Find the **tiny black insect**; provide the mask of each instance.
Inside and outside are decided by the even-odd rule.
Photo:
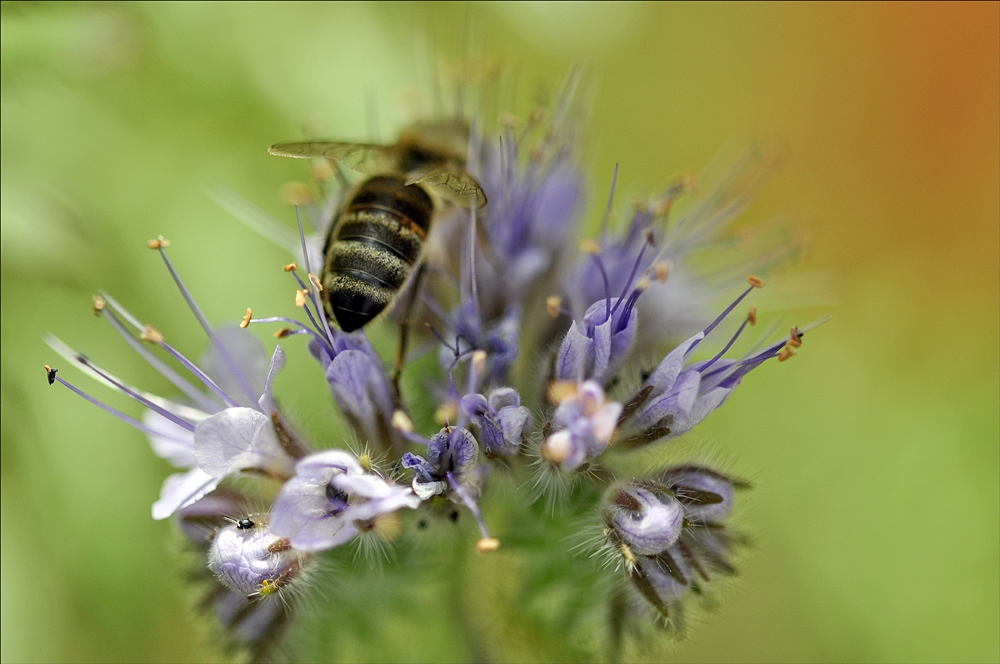
[[[237,529],[244,530],[252,529],[256,525],[250,518],[244,518],[237,521],[236,524]]]

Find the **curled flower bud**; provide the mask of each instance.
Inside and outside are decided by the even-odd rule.
[[[656,555],[673,545],[680,536],[684,521],[684,509],[681,503],[667,491],[660,491],[654,486],[633,486],[620,487],[614,493],[606,517],[609,526],[615,530],[618,539],[629,547],[633,553],[645,555]]]
[[[309,557],[290,547],[287,540],[272,532],[262,523],[257,523],[251,528],[241,528],[236,524],[226,526],[218,532],[209,551],[208,566],[224,586],[245,596],[258,595],[266,596],[274,593],[293,581],[299,574]]]
[[[423,456],[407,453],[402,457],[402,465],[415,473],[413,484],[414,491],[424,500],[432,496],[447,493],[450,485],[449,476],[458,484],[468,484],[470,479],[467,474],[477,466],[479,454],[478,445],[474,436],[467,429],[460,427],[444,428],[431,438],[428,443],[426,460]]]
[[[576,392],[563,400],[554,413],[553,423],[561,428],[547,438],[541,449],[542,456],[566,470],[574,470],[605,450],[613,435],[622,409],[622,403],[605,400],[605,393],[596,381],[586,381],[580,385]]]
[[[500,388],[492,392],[488,398],[480,394],[472,394],[464,396],[460,403],[462,409],[480,429],[482,443],[489,454],[515,454],[519,448],[525,432],[530,426],[531,416],[526,407],[520,405],[520,395],[512,388]]]
[[[704,466],[686,465],[668,469],[653,479],[634,480],[614,490],[611,494],[602,516],[609,549],[621,556],[633,586],[663,619],[673,618],[680,600],[691,590],[700,590],[714,575],[731,574],[735,571],[728,559],[735,541],[723,522],[732,509],[734,481]]]

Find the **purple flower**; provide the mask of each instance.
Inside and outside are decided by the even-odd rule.
[[[573,392],[560,402],[553,416],[553,424],[560,429],[549,435],[542,447],[542,455],[548,460],[559,465],[565,470],[575,470],[604,451],[610,442],[622,411],[622,404],[612,401],[606,401],[604,392],[599,383],[591,380],[574,387]]]
[[[485,224],[493,259],[480,261],[477,270],[483,301],[488,310],[502,310],[512,302],[524,302],[530,290],[553,266],[574,229],[583,201],[583,179],[571,158],[569,126],[565,115],[555,119],[548,136],[536,126],[537,133],[522,132],[520,139],[512,129],[506,129],[499,144],[488,144],[483,155],[481,181],[490,201],[485,211]],[[562,101],[566,105],[571,104],[574,91],[570,84]]]
[[[645,431],[635,441],[645,442],[683,434],[698,424],[714,410],[723,404],[745,375],[769,359],[776,358],[783,360],[794,354],[794,348],[800,345],[804,331],[793,327],[789,336],[738,359],[723,359],[723,355],[730,349],[747,325],[755,319],[755,311],[751,313],[725,347],[714,357],[708,360],[688,363],[689,357],[710,332],[718,326],[760,281],[751,277],[752,286],[745,291],[708,327],[682,343],[664,358],[646,381],[631,425]]]
[[[555,376],[557,380],[572,381],[594,380],[603,384],[616,375],[632,347],[635,338],[637,315],[634,305],[635,299],[611,298],[599,301],[590,306],[582,320],[573,322],[561,345],[557,356]]]
[[[471,471],[477,468],[479,453],[478,443],[472,433],[461,427],[446,427],[432,437],[427,443],[426,457],[406,452],[402,459],[403,467],[413,470],[415,475],[413,485],[414,490],[424,501],[434,495],[444,495],[457,486],[468,486],[478,495],[478,476]]]
[[[288,538],[295,548],[306,551],[318,551],[336,547],[349,541],[361,532],[371,528],[376,517],[404,508],[416,508],[421,502],[410,488],[392,484],[365,470],[353,455],[339,450],[328,450],[302,459],[295,465],[295,476],[285,483],[272,508],[271,531]]]
[[[208,557],[208,567],[223,585],[231,590],[244,596],[269,596],[286,586],[298,576],[309,559],[308,555],[296,550],[284,539],[268,529],[265,523],[259,521],[247,528],[239,524],[231,524],[219,530],[212,542]]]
[[[500,455],[505,454],[516,454],[520,447],[522,439],[530,427],[531,417],[526,407],[520,405],[520,396],[513,388],[501,388],[491,392],[488,398],[480,394],[468,394],[461,399],[460,404],[462,410],[480,430],[480,439],[488,454]]]
[[[615,294],[629,289],[630,274],[656,275],[638,306],[642,322],[637,333],[636,344],[642,350],[654,348],[665,340],[676,342],[689,336],[710,322],[716,301],[726,284],[740,275],[772,268],[794,254],[796,245],[789,243],[762,251],[737,251],[724,249],[739,245],[726,235],[731,224],[743,211],[772,170],[771,157],[757,147],[749,147],[730,161],[723,172],[709,177],[710,184],[701,194],[692,197],[691,203],[681,215],[671,218],[671,212],[677,200],[695,191],[695,182],[690,178],[679,179],[647,204],[636,208],[627,224],[617,231],[602,227],[595,258],[583,257],[563,281],[565,291],[573,301],[585,304],[603,298],[607,290]],[[612,209],[615,186],[613,182],[608,211]],[[652,246],[655,251],[643,251]]]
[[[482,386],[505,384],[520,352],[521,307],[517,304],[509,305],[502,315],[487,326],[482,322],[482,312],[478,309],[474,300],[466,299],[453,310],[451,316],[451,328],[456,340],[454,349],[443,343],[439,351],[439,359],[442,367],[450,371],[456,364],[456,357],[464,357],[475,351],[485,352],[482,369],[476,373],[473,389],[478,390]]]
[[[481,493],[484,467],[478,466],[479,450],[475,437],[467,429],[460,427],[446,427],[427,442],[427,458],[407,452],[402,458],[402,466],[414,471],[413,490],[423,500],[429,500],[437,496],[443,496],[451,501],[463,503],[475,517],[481,536],[476,548],[483,554],[499,547],[500,541],[490,536],[477,501]]]
[[[391,387],[382,362],[365,338],[359,348],[339,352],[325,367],[326,378],[338,405],[364,440],[377,444],[385,445],[390,440],[392,429],[390,425],[394,410]]]

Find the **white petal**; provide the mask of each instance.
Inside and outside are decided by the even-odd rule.
[[[166,478],[161,489],[160,499],[152,505],[152,515],[154,519],[161,520],[170,516],[178,510],[195,502],[216,488],[222,478],[210,476],[198,468],[194,468],[186,473],[177,473]]]
[[[258,411],[250,408],[229,408],[198,423],[195,432],[195,454],[199,467],[212,476],[223,476],[249,468],[257,468],[265,470],[274,470],[283,474],[291,474],[291,461],[281,448],[269,418]]]

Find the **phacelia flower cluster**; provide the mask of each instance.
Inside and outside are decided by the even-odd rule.
[[[477,211],[439,203],[433,232],[444,252],[428,249],[428,277],[403,298],[417,305],[373,325],[398,326],[414,342],[401,348],[394,364],[377,354],[365,328],[346,334],[323,311],[321,250],[352,187],[345,164],[320,159],[312,165],[313,183],[286,188],[301,211],[297,246],[280,225],[264,229],[296,253],[284,269],[300,315],[255,317],[249,308],[239,326],[212,326],[169,261],[164,238],[151,241],[209,339],[209,352],[197,362],[181,353],[154,327],[139,320],[108,294],[94,296],[93,310],[178,390],[168,399],[128,385],[53,337],[48,342],[64,358],[100,382],[140,402],[145,414],[138,418],[116,410],[46,366],[49,383],[58,382],[145,433],[155,453],[177,467],[151,509],[155,519],[175,516],[184,534],[203,555],[213,586],[209,604],[237,641],[260,653],[270,647],[294,615],[296,591],[305,587],[326,551],[374,538],[390,541],[399,530],[439,514],[470,513],[478,529],[474,548],[483,554],[502,548],[509,523],[494,529],[480,506],[495,475],[513,476],[525,503],[570,485],[591,485],[595,499],[579,508],[600,531],[600,545],[637,608],[675,625],[685,597],[703,593],[715,577],[734,572],[733,549],[739,538],[727,525],[742,481],[704,465],[661,466],[638,474],[620,470],[634,450],[654,448],[697,427],[728,399],[749,373],[771,360],[782,362],[798,353],[806,328],[746,346],[740,337],[757,322],[757,308],[743,303],[764,281],[757,276],[711,285],[698,282],[693,255],[719,237],[746,201],[712,191],[677,221],[670,218],[673,202],[691,188],[684,182],[635,207],[630,220],[617,230],[605,220],[597,239],[578,238],[589,191],[574,156],[575,78],[557,103],[521,123],[505,117],[495,133],[469,130],[467,171],[481,184],[489,202]],[[273,390],[286,360],[280,344],[269,355],[248,328],[270,323],[279,339],[303,338],[349,428],[340,437],[360,443],[365,452],[315,448],[286,417]],[[268,223],[265,214],[226,194],[225,206],[259,230]],[[429,353],[437,365],[417,376],[407,374],[407,365]],[[716,293],[729,291],[728,306],[718,306]]]

